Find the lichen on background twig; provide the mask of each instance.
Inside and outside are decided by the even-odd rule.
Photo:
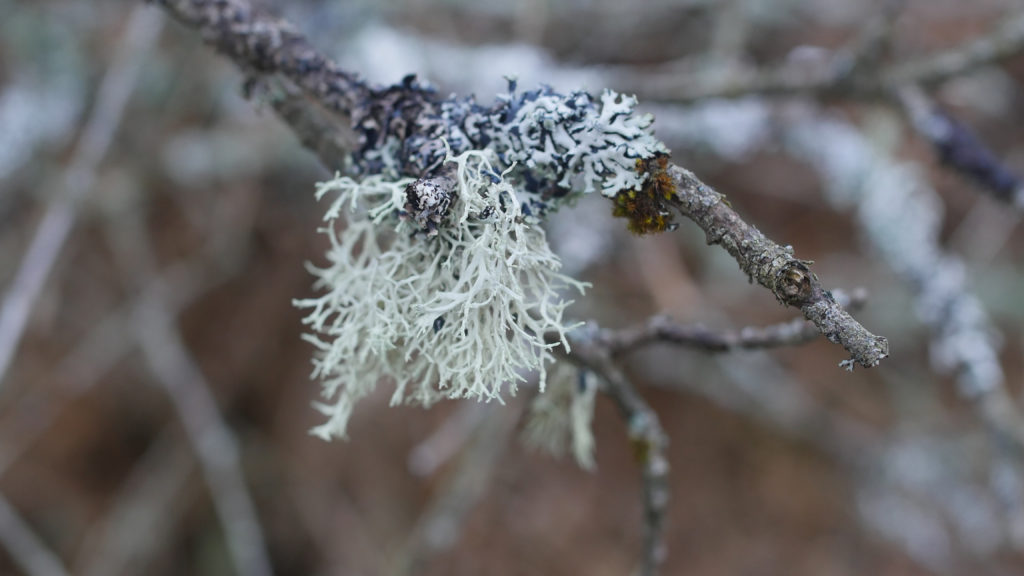
[[[893,160],[877,150],[856,128],[840,120],[824,117],[812,117],[786,125],[785,142],[790,153],[807,162],[822,175],[826,183],[824,190],[829,201],[838,207],[855,209],[858,223],[883,260],[914,287],[919,318],[932,329],[932,353],[935,366],[956,372],[962,393],[971,398],[1003,386],[1003,375],[997,357],[995,332],[976,296],[967,289],[963,262],[940,246],[941,201],[928,184],[911,165]]]

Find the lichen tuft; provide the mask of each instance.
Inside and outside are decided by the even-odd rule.
[[[318,199],[332,193],[335,197],[325,216],[326,225],[321,231],[331,240],[326,268],[310,267],[321,295],[294,302],[308,314],[303,321],[310,332],[304,337],[315,346],[313,378],[322,382],[324,401],[316,405],[329,419],[312,431],[325,439],[344,436],[353,406],[385,379],[396,384],[391,403],[411,402],[426,405],[448,397],[499,401],[532,371],[538,372],[543,389],[546,367],[553,359],[551,348],[560,345],[569,348],[564,334],[574,326],[563,320],[568,292],[585,286],[559,273],[560,259],[552,253],[537,219],[525,214],[514,187],[492,168],[493,152],[470,150],[453,158],[455,193],[444,197],[451,200],[443,226],[432,228],[433,237],[418,233],[420,222],[402,216],[411,180],[374,176],[358,181],[342,176],[318,186]],[[554,334],[559,343],[549,343],[545,337]]]
[[[648,159],[636,159],[636,171],[643,180],[640,188],[621,191],[614,196],[613,216],[628,219],[627,228],[635,234],[642,235],[674,229],[676,225],[670,210],[670,202],[676,195],[675,185],[667,170],[667,155],[660,154]]]

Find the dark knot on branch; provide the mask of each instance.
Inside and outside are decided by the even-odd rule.
[[[438,226],[443,222],[448,215],[451,206],[457,195],[456,164],[446,164],[433,175],[419,179],[409,184],[405,189],[406,200],[403,209],[402,217],[414,222],[420,230],[427,233],[428,237],[437,235]]]
[[[777,272],[775,286],[775,295],[784,304],[797,307],[801,307],[814,299],[814,290],[816,277],[809,269],[805,262],[798,260],[791,260]]]

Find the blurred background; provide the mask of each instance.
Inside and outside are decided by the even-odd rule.
[[[132,2],[0,1],[0,280],[8,322],[0,330],[0,424],[0,573],[27,574],[297,574],[630,574],[641,545],[640,480],[624,425],[608,399],[596,401],[596,471],[528,449],[519,441],[530,393],[498,405],[451,402],[430,409],[388,406],[388,386],[358,407],[345,442],[326,443],[307,434],[321,417],[309,405],[318,396],[293,299],[313,293],[304,263],[322,261],[321,213],[312,186],[328,174],[259,98],[245,99],[242,74],[186,28]],[[727,195],[734,208],[773,239],[794,246],[829,287],[869,291],[858,319],[890,341],[892,356],[874,370],[842,371],[843,350],[824,341],[773,351],[718,354],[658,346],[627,356],[624,366],[663,421],[672,469],[665,574],[844,575],[1016,574],[1024,569],[1024,456],[992,419],[1016,420],[1021,405],[1024,243],[1017,210],[942,165],[898,103],[884,98],[781,96],[673,103],[673,91],[716,81],[728,70],[789,67],[810,71],[856,39],[886,6],[866,0],[703,0],[323,1],[261,2],[294,22],[321,50],[375,82],[394,82],[413,71],[439,88],[491,101],[513,74],[521,85],[638,93],[675,160]],[[726,330],[794,318],[688,221],[670,235],[632,238],[602,198],[588,198],[551,220],[549,236],[570,274],[594,283],[572,316],[622,328],[664,311],[680,321]],[[937,105],[975,132],[1010,170],[1024,175],[1024,55],[975,69],[925,89]],[[1016,0],[908,0],[891,21],[887,51],[878,64],[908,61],[984,35],[1021,13]]]

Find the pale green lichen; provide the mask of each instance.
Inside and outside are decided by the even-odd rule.
[[[391,403],[411,402],[428,405],[442,398],[500,399],[505,386],[511,394],[532,370],[539,372],[542,390],[554,345],[544,340],[546,334],[555,334],[566,349],[564,311],[571,302],[563,296],[570,289],[582,290],[585,286],[557,272],[562,264],[549,247],[542,227],[523,213],[515,189],[495,172],[489,151],[468,151],[446,161],[457,164],[457,187],[447,223],[431,238],[414,233],[415,226],[398,218],[411,179],[391,180],[375,175],[360,181],[341,176],[319,185],[316,197],[335,196],[324,217],[327,224],[321,231],[330,239],[326,268],[309,267],[323,295],[294,302],[308,313],[303,322],[311,332],[304,337],[316,347],[313,376],[323,384],[323,401],[315,405],[329,420],[311,431],[324,439],[344,437],[354,403],[371,393],[382,378],[395,382]]]

